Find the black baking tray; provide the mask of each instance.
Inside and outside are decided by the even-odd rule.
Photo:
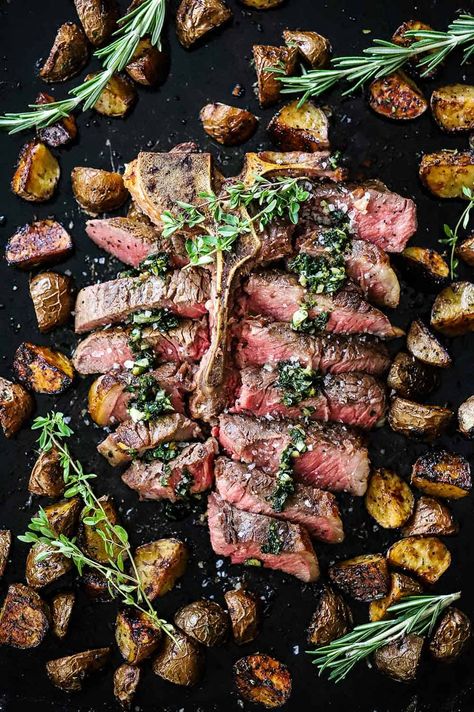
[[[374,38],[388,38],[402,21],[415,17],[443,29],[459,8],[456,2],[430,0],[386,2],[290,0],[281,8],[266,12],[247,11],[235,0],[228,0],[235,14],[231,24],[192,51],[186,51],[177,44],[172,18],[178,2],[170,2],[164,43],[170,50],[171,64],[167,81],[155,91],[140,90],[139,103],[127,120],[109,120],[89,113],[79,117],[80,138],[76,144],[60,153],[62,177],[55,199],[44,205],[29,205],[10,194],[9,183],[19,149],[29,135],[1,136],[0,229],[2,247],[19,224],[53,215],[72,231],[76,253],[59,268],[71,271],[79,286],[114,275],[120,266],[96,249],[84,233],[85,216],[79,211],[72,196],[69,177],[72,167],[80,165],[120,169],[142,149],[165,151],[178,142],[196,140],[203,149],[211,151],[227,176],[238,172],[245,151],[269,147],[265,129],[273,110],[260,110],[254,95],[251,48],[254,43],[279,44],[284,28],[314,29],[330,38],[336,54],[357,54]],[[264,598],[266,612],[262,631],[256,641],[241,648],[231,644],[207,652],[206,674],[200,686],[187,691],[160,680],[145,664],[134,710],[202,711],[256,709],[239,699],[232,682],[232,665],[241,655],[258,650],[274,655],[289,665],[293,678],[293,693],[285,709],[291,712],[307,709],[347,712],[469,712],[474,710],[474,659],[472,650],[450,668],[426,663],[415,683],[406,686],[391,682],[362,663],[338,686],[318,676],[306,651],[305,631],[315,604],[318,585],[305,585],[280,573],[234,566],[213,556],[206,527],[198,513],[177,521],[169,521],[160,503],[140,503],[94,450],[103,433],[89,422],[85,410],[87,381],[59,398],[37,397],[38,414],[56,407],[71,415],[76,435],[70,444],[88,469],[98,473],[97,490],[114,496],[135,545],[173,534],[188,541],[192,554],[187,572],[176,588],[159,602],[160,615],[171,617],[178,606],[204,596],[223,602],[223,592],[239,579]],[[416,173],[421,153],[442,148],[467,148],[468,138],[442,135],[428,113],[412,123],[392,123],[372,114],[362,93],[343,98],[338,89],[320,100],[332,108],[332,140],[356,178],[377,177],[393,189],[416,200],[420,225],[413,242],[435,248],[445,222],[453,224],[462,209],[461,201],[438,201],[422,190]],[[0,710],[116,710],[112,692],[112,669],[121,663],[115,648],[111,666],[86,683],[81,694],[67,695],[54,688],[45,676],[44,663],[49,659],[112,642],[116,604],[91,604],[79,590],[69,635],[61,644],[50,635],[37,650],[27,651],[0,648]],[[58,25],[76,18],[72,1],[3,0],[0,4],[0,112],[23,110],[40,90],[50,91],[36,76],[42,58],[46,56]],[[70,352],[76,339],[69,328],[45,337],[38,334],[28,291],[28,274],[10,269],[0,259],[0,375],[10,377],[14,351],[23,340],[51,344]],[[21,534],[38,505],[27,493],[27,479],[36,454],[34,436],[27,428],[11,441],[1,439],[0,526]],[[448,541],[454,563],[435,588],[438,592],[464,591],[460,607],[474,617],[474,525],[472,497],[452,504],[461,525],[460,535]],[[261,118],[259,132],[244,147],[223,149],[206,137],[197,118],[200,108],[209,101],[220,101],[248,108]],[[347,538],[343,545],[317,547],[323,572],[331,561],[366,552],[383,551],[397,536],[380,530],[366,514],[362,502],[342,497]],[[455,408],[474,391],[474,335],[467,335],[449,343],[455,366],[442,374],[442,382],[431,401]],[[371,436],[372,462],[392,466],[406,476],[415,458],[431,446],[411,442],[383,427]],[[414,316],[427,317],[435,295],[402,278],[402,306],[389,316],[404,329]],[[472,81],[472,66],[460,66],[460,56],[452,56],[433,81],[423,83],[427,92],[445,82]],[[11,582],[23,580],[27,546],[15,540],[10,563],[0,586],[2,596]],[[472,458],[473,446],[452,430],[439,443]],[[75,80],[52,90],[60,98]],[[53,589],[76,585],[72,579],[60,581]],[[366,607],[356,609],[357,620],[366,620]],[[245,92],[237,99],[231,93],[237,83]],[[461,277],[472,278],[468,268],[460,266]],[[465,2],[462,9],[473,10],[473,2]]]

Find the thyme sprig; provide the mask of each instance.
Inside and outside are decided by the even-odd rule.
[[[356,626],[351,632],[333,641],[329,644],[307,652],[314,657],[313,663],[319,668],[320,675],[325,670],[329,670],[329,679],[337,682],[343,679],[358,662],[368,657],[382,646],[398,641],[410,633],[421,635],[430,634],[436,622],[443,610],[460,598],[461,592],[444,595],[421,595],[404,598],[400,603],[391,606],[386,613],[395,617]]]
[[[83,524],[95,528],[95,532],[102,539],[108,559],[106,563],[100,563],[89,557],[79,548],[75,538],[59,535],[51,527],[44,509],[40,508],[39,514],[30,521],[27,532],[17,538],[26,543],[40,543],[46,545],[47,549],[38,555],[38,560],[46,558],[53,552],[61,554],[72,561],[81,575],[85,566],[95,569],[105,577],[111,596],[120,598],[125,605],[133,607],[143,612],[154,626],[162,629],[168,634],[173,635],[173,627],[157,615],[142,585],[133,556],[127,532],[123,527],[110,521],[101,501],[95,494],[90,483],[97,475],[85,472],[81,463],[73,458],[64,440],[73,436],[73,431],[66,422],[63,413],[54,412],[44,417],[36,417],[31,429],[40,431],[38,441],[41,452],[46,452],[54,448],[58,451],[66,488],[64,496],[68,498],[79,495],[83,499],[84,507],[81,517]]]
[[[456,250],[459,239],[459,232],[461,228],[466,230],[469,224],[471,211],[474,205],[474,192],[469,188],[463,185],[462,192],[469,202],[468,203],[461,215],[453,230],[449,225],[445,224],[444,223],[443,230],[446,237],[439,240],[440,243],[445,244],[450,248],[449,254],[450,274],[451,279],[454,279],[457,275],[457,270],[459,262],[456,256]]]
[[[31,111],[19,113],[8,113],[0,117],[0,128],[12,134],[32,128],[43,128],[62,119],[82,105],[84,111],[94,106],[113,74],[123,70],[131,60],[141,38],[149,34],[151,43],[159,49],[161,48],[160,39],[165,16],[165,0],[143,0],[136,8],[118,20],[119,27],[113,34],[114,39],[110,43],[94,52],[94,56],[101,60],[103,68],[98,74],[69,91],[69,98],[44,105],[29,104]]]

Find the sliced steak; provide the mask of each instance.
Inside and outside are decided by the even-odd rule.
[[[331,491],[345,491],[358,496],[365,494],[369,469],[368,452],[362,437],[344,426],[323,424],[314,421],[305,429],[305,441],[307,450],[294,459],[293,470],[297,480]],[[279,467],[282,453],[291,443],[291,431],[295,424],[290,421],[271,420],[242,415],[233,415],[223,414],[219,417],[218,438],[221,445],[234,459],[253,464],[269,472],[276,472]]]
[[[88,286],[80,290],[77,298],[75,310],[75,331],[81,333],[105,325],[124,321],[134,312],[146,309],[165,308],[183,317],[198,318],[206,313],[206,302],[209,296],[209,272],[202,269],[192,269],[183,271],[175,270],[169,277],[163,278],[151,275],[145,278],[139,277],[126,277]]]
[[[350,372],[337,375],[327,374],[324,378],[315,395],[292,405],[285,405],[282,399],[286,393],[278,386],[279,373],[277,369],[248,366],[241,371],[241,383],[237,398],[231,412],[245,412],[258,416],[270,415],[296,419],[304,415],[312,419],[339,422],[356,427],[370,429],[383,419],[386,408],[386,397],[384,385],[372,376],[364,373]]]
[[[201,430],[198,424],[181,414],[176,413],[169,415],[163,415],[155,421],[135,423],[129,419],[120,424],[115,432],[111,434],[98,445],[98,451],[114,466],[130,462],[135,456],[139,456],[163,443],[175,441],[185,441],[200,438]]]
[[[213,493],[208,497],[208,523],[212,548],[217,555],[230,557],[232,563],[238,564],[250,559],[259,559],[265,567],[282,571],[293,575],[305,582],[315,581],[319,575],[319,568],[317,558],[307,531],[300,525],[259,514],[244,512],[223,501],[217,494]],[[278,548],[272,549],[272,542],[278,542]],[[279,553],[267,553],[269,548]]]
[[[166,500],[175,501],[186,498],[187,494],[196,494],[206,491],[212,486],[214,478],[214,459],[218,449],[217,442],[213,437],[202,443],[194,443],[187,445],[175,459],[168,463],[164,463],[159,460],[148,463],[135,460],[122,476],[122,480],[139,494],[140,499]]]
[[[159,232],[153,227],[140,220],[123,217],[113,217],[113,218],[89,220],[86,224],[86,232],[91,240],[104,250],[126,264],[136,267],[148,256],[162,250]]]
[[[375,335],[384,338],[394,338],[403,334],[401,330],[393,326],[385,314],[364,300],[359,289],[352,283],[348,282],[335,295],[319,294],[315,295],[315,304],[309,311],[309,318],[314,318],[323,312],[329,312],[329,318],[325,328],[328,333],[341,333],[345,334],[364,333]],[[273,270],[251,274],[245,283],[243,288],[247,298],[245,303],[250,314],[267,316],[282,322],[291,322],[294,314],[306,300],[308,293],[306,289],[300,285],[296,276]]]
[[[335,495],[308,485],[296,483],[294,492],[288,499],[282,512],[275,512],[271,505],[272,499],[277,489],[276,477],[257,468],[221,457],[216,461],[215,468],[216,489],[223,500],[244,511],[272,516],[304,525],[311,535],[327,543],[340,543],[344,538],[343,526]]]
[[[318,371],[337,374],[354,371],[371,373],[376,375],[384,373],[390,367],[390,357],[384,344],[373,337],[346,337],[339,335],[327,335],[315,337],[295,332],[290,325],[278,322],[268,323],[261,319],[245,319],[240,326],[240,338],[238,348],[238,359],[241,366],[250,365],[264,366],[266,364],[277,364],[281,361],[295,360]]]
[[[287,220],[280,219],[276,219],[263,229],[259,234],[261,245],[258,257],[258,262],[262,264],[279,260],[291,255],[293,251],[292,239],[296,226]]]

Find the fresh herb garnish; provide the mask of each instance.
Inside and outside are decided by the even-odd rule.
[[[131,325],[149,325],[154,329],[164,332],[176,327],[179,323],[179,318],[169,310],[162,308],[156,309],[148,309],[133,313],[130,318]]]
[[[261,547],[262,554],[263,553],[278,555],[282,551],[284,546],[284,542],[280,534],[278,522],[272,521],[269,526],[267,540]]]
[[[329,228],[325,229],[319,233],[317,240],[318,244],[325,247],[329,252],[337,254],[343,254],[350,244],[352,239],[348,231],[347,226],[336,225]]]
[[[255,558],[249,558],[244,561],[244,565],[246,566],[255,567],[261,567],[262,563],[259,559]]]
[[[309,311],[313,306],[306,303],[302,303],[293,315],[291,324],[293,330],[302,333],[306,333],[312,335],[318,335],[324,332],[330,317],[330,312],[326,311],[323,311],[313,318],[309,318]]]
[[[178,446],[176,442],[170,442],[161,444],[155,448],[144,452],[140,457],[141,460],[145,462],[151,462],[157,460],[165,463],[169,462],[178,456],[179,450]]]
[[[346,273],[344,259],[342,255],[338,254],[331,256],[322,255],[312,256],[306,253],[300,253],[288,263],[288,268],[292,271],[299,275],[298,279],[299,283],[311,292],[317,294],[321,294],[326,293],[331,294],[337,292],[343,285],[346,279]]]
[[[288,498],[295,492],[295,486],[293,478],[293,462],[295,458],[300,456],[307,448],[305,441],[305,434],[302,426],[294,426],[289,430],[290,442],[281,454],[279,468],[276,474],[276,486],[270,500],[272,508],[279,513],[283,510]]]
[[[174,411],[169,395],[161,388],[158,382],[152,374],[145,374],[138,377],[126,388],[126,391],[133,393],[133,397],[128,401],[127,410],[133,422],[145,422],[156,419],[161,414]]]
[[[131,368],[132,374],[137,376],[148,371],[153,367],[156,357],[149,345],[148,340],[144,333],[143,327],[153,330],[157,330],[162,332],[166,332],[179,325],[179,318],[168,310],[164,309],[149,309],[132,314],[128,322],[133,325],[128,338],[128,344],[132,352],[136,357]]]
[[[291,406],[296,404],[307,398],[315,396],[322,381],[322,376],[308,366],[306,367],[301,366],[299,362],[293,361],[285,361],[278,364],[278,379],[275,385],[283,391],[282,398],[282,402],[287,406]]]
[[[191,491],[191,487],[193,483],[193,478],[187,468],[183,468],[179,482],[175,485],[174,490],[175,494],[179,497],[184,499],[188,497]]]
[[[471,211],[474,205],[474,192],[469,188],[463,185],[462,192],[469,202],[461,215],[453,231],[447,224],[444,224],[443,228],[446,238],[438,240],[440,243],[448,245],[450,248],[450,276],[453,280],[457,275],[457,270],[459,262],[456,256],[456,250],[459,239],[459,231],[461,227],[466,230],[469,224],[470,216]]]
[[[158,252],[147,257],[139,263],[139,267],[120,272],[120,277],[132,277],[152,275],[163,277],[170,269],[170,259],[168,253],[162,252]]]

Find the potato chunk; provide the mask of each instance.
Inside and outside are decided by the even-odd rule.
[[[71,114],[48,126],[38,129],[37,134],[39,140],[43,143],[50,147],[59,147],[68,144],[76,138],[77,134],[77,125],[74,116]],[[55,101],[54,97],[44,92],[40,92],[36,98],[35,103],[41,105],[49,104]]]
[[[272,9],[277,7],[283,4],[284,0],[239,0],[243,5],[250,8],[260,10]]]
[[[162,678],[174,684],[188,687],[193,686],[198,683],[202,675],[204,667],[204,658],[202,649],[196,641],[181,631],[175,630],[172,638],[168,636],[164,637],[162,648],[153,662],[153,672]]]
[[[204,131],[216,141],[224,145],[237,145],[246,141],[252,136],[256,129],[258,124],[257,118],[250,112],[244,109],[239,108],[220,103],[212,103],[203,107],[200,113],[200,119],[203,125]]]
[[[403,250],[402,255],[408,272],[412,274],[417,280],[421,280],[431,286],[436,285],[436,286],[444,284],[449,277],[449,267],[446,261],[437,251],[419,246],[409,246]]]
[[[292,47],[296,46],[300,55],[309,65],[313,69],[324,67],[328,62],[331,52],[331,46],[328,39],[314,31],[284,30],[283,35],[284,40],[288,47]]]
[[[345,593],[351,596],[356,600],[362,602],[367,602],[381,598],[387,595],[389,587],[389,575],[386,561],[382,554],[369,554],[355,557],[351,559],[334,564],[329,569],[329,579]]]
[[[0,424],[6,437],[9,438],[16,434],[30,417],[34,408],[34,401],[32,396],[27,392],[23,386],[11,382],[6,379],[0,377]]]
[[[150,600],[165,594],[172,589],[177,579],[185,573],[188,557],[188,552],[184,543],[176,539],[161,539],[138,547],[135,553],[135,561],[140,580]]]
[[[17,166],[11,182],[11,189],[17,196],[31,202],[45,202],[53,196],[60,177],[60,169],[58,161],[49,150],[46,145],[38,141],[29,141],[21,150]]]
[[[55,581],[71,570],[73,565],[72,561],[46,544],[37,542],[29,550],[26,562],[26,580],[29,586],[36,589],[44,587]]]
[[[471,491],[472,487],[470,468],[468,461],[460,455],[443,450],[431,450],[427,453],[419,457],[413,465],[411,483],[425,494],[442,498],[458,499],[466,496]]]
[[[431,367],[422,363],[410,354],[403,352],[399,352],[395,357],[391,365],[387,378],[387,385],[403,398],[423,398],[433,391],[437,386],[439,382],[439,378],[437,372]]]
[[[423,496],[417,501],[413,515],[402,530],[402,536],[422,536],[429,535],[446,536],[458,533],[458,527],[448,507],[443,503],[431,497]]]
[[[404,682],[408,682],[415,679],[418,671],[424,641],[423,637],[413,634],[409,634],[400,640],[394,641],[376,650],[374,657],[375,666],[382,672],[396,681]]]
[[[200,600],[187,605],[178,610],[174,618],[175,625],[200,643],[208,647],[218,646],[223,643],[228,634],[229,628],[229,619],[227,614],[217,602],[205,600]]]
[[[71,536],[75,532],[79,517],[82,505],[82,501],[78,496],[62,500],[53,504],[43,507],[50,525],[57,535],[63,534],[67,536]]]
[[[82,577],[82,587],[88,597],[98,602],[110,602],[112,599],[107,580],[103,574],[93,569],[86,570]]]
[[[454,282],[441,291],[437,296],[433,305],[431,315],[431,325],[438,331],[448,336],[455,336],[464,334],[474,330],[474,284],[467,282]]]
[[[156,84],[165,77],[166,70],[168,66],[168,61],[166,53],[160,50],[152,44],[149,38],[146,37],[140,40],[134,53],[132,59],[126,67],[126,72],[131,79],[140,85],[149,87]]]
[[[388,417],[388,421],[392,429],[408,437],[418,438],[430,441],[438,437],[447,427],[453,416],[453,412],[449,409],[440,406],[419,404],[409,400],[397,397],[391,403]]]
[[[460,244],[456,251],[463,261],[470,266],[474,266],[474,236],[472,235],[465,240]]]
[[[251,641],[255,638],[258,632],[260,613],[257,599],[250,593],[241,589],[226,591],[224,595],[230,617],[234,641],[237,645],[241,645]]]
[[[447,368],[451,366],[452,360],[447,350],[438,339],[419,318],[411,323],[407,336],[407,348],[410,353],[422,363],[440,368]]]
[[[75,600],[75,596],[74,592],[70,591],[68,592],[61,592],[55,595],[51,602],[52,630],[55,636],[61,640],[64,639],[67,633],[72,612]]]
[[[11,531],[7,530],[0,530],[0,579],[2,578],[6,568],[10,551],[12,538]]]
[[[410,577],[404,574],[396,572],[390,575],[390,589],[388,595],[379,600],[371,602],[369,608],[369,616],[371,621],[376,621],[384,619],[387,613],[388,608],[398,602],[401,598],[422,593],[422,588],[420,584]]]
[[[129,113],[136,101],[137,95],[134,85],[125,75],[118,74],[114,74],[106,85],[93,107],[99,114],[114,118],[123,118]],[[90,74],[86,76],[86,80],[93,78],[96,74]]]
[[[422,157],[419,170],[419,175],[422,182],[431,193],[440,198],[465,198],[463,187],[474,189],[474,152],[468,151],[456,151],[442,150],[436,153],[426,154]]]
[[[421,538],[413,537],[408,537],[393,544],[390,548],[387,554],[388,562],[393,566],[398,567],[413,573],[426,583],[431,584],[435,583],[447,569],[450,565],[451,561],[451,554],[445,545],[437,537],[425,537]]]
[[[5,254],[8,264],[23,269],[30,269],[47,263],[56,262],[66,258],[71,252],[73,248],[72,240],[68,232],[56,221],[48,219],[27,224],[20,228],[7,242]]]
[[[296,68],[298,54],[298,50],[294,47],[281,47],[266,45],[253,45],[253,55],[257,79],[257,94],[261,107],[264,108],[276,103],[279,100],[281,92],[281,83],[274,72],[268,70],[272,68],[281,67],[284,75],[289,76],[293,74]]]
[[[265,654],[256,653],[239,659],[234,665],[234,678],[239,694],[247,701],[262,705],[267,708],[274,708],[279,707],[286,703],[291,695],[292,681],[288,668],[281,662]]]
[[[296,100],[284,106],[273,118],[267,127],[273,141],[284,151],[294,151],[313,152],[329,148],[328,131],[329,122],[325,112],[310,101],[306,101],[301,107]]]
[[[396,528],[401,526],[408,520],[412,513],[414,505],[414,496],[409,486],[400,476],[391,470],[381,468],[374,471],[370,479],[365,498],[365,504],[368,512],[382,528]]]
[[[29,492],[36,495],[57,498],[61,496],[65,490],[65,486],[62,467],[60,463],[59,453],[57,449],[53,447],[48,452],[41,452],[35,463],[31,473],[28,485]]]
[[[15,648],[23,649],[37,647],[42,641],[49,627],[49,609],[37,592],[25,585],[18,583],[9,586],[3,605],[0,611],[0,645],[9,645]]]
[[[126,201],[128,194],[123,182],[122,176],[117,173],[88,167],[75,167],[71,174],[72,189],[76,200],[83,209],[89,214],[94,216],[104,212],[109,212],[117,209]]]
[[[162,638],[162,633],[160,629],[153,626],[149,618],[143,613],[134,609],[126,608],[119,611],[116,621],[115,632],[115,636],[118,647],[124,659],[131,664],[139,664],[153,653],[157,648]]]
[[[178,8],[176,15],[176,30],[179,42],[186,48],[190,48],[196,42],[211,31],[219,27],[228,21],[232,16],[232,12],[226,4],[221,0],[182,0]]]
[[[434,29],[430,25],[418,20],[409,20],[402,23],[393,34],[392,38],[392,42],[403,47],[410,47],[417,39],[421,39],[421,35],[407,36],[407,31],[427,30],[429,31]],[[427,52],[414,54],[408,63],[410,68],[410,72],[419,75],[423,74],[424,79],[427,77],[432,78],[436,72],[436,68],[432,70],[425,76],[423,73],[426,68],[419,69],[417,65],[420,59],[429,54],[436,52],[436,49]]]
[[[443,86],[433,91],[431,98],[431,109],[434,117],[440,128],[447,132],[451,133],[465,131],[470,131],[474,129],[474,86],[466,84],[457,83],[451,85]]]
[[[397,71],[386,76],[375,80],[369,85],[369,105],[376,113],[390,119],[397,120],[413,120],[422,115],[428,109],[428,103],[419,87],[405,74],[401,71]]]
[[[308,643],[318,646],[325,645],[349,632],[353,624],[352,612],[342,597],[329,586],[325,586],[318,601],[317,607],[312,617],[308,630]]]
[[[474,396],[471,396],[458,407],[458,423],[460,432],[465,436],[469,438],[474,437]]]
[[[115,28],[118,17],[118,6],[115,0],[74,0],[75,7],[79,18],[88,39],[94,47],[100,46],[108,40]]]
[[[141,674],[140,668],[132,665],[123,664],[114,672],[114,695],[117,700],[124,709],[128,709],[130,708],[138,686]]]
[[[89,524],[81,523],[79,538],[79,545],[86,555],[95,561],[102,563],[106,563],[111,558],[115,559],[123,548],[119,540],[115,537],[113,541],[111,553],[108,553],[106,545],[100,533],[105,534],[104,521],[94,524]],[[108,521],[113,525],[119,524],[118,514],[111,498],[105,495],[98,500]]]
[[[65,81],[73,77],[80,72],[87,63],[89,53],[87,39],[81,28],[77,25],[71,22],[67,22],[59,27],[52,47],[49,55],[39,73],[41,78],[45,81],[52,83]]]
[[[451,663],[455,661],[462,653],[470,641],[471,635],[471,622],[467,615],[458,609],[454,608],[449,608],[445,613],[438,624],[433,634],[429,644],[429,650],[434,659],[440,662]]]
[[[67,692],[81,691],[84,678],[93,672],[100,670],[104,667],[110,655],[111,649],[108,647],[89,650],[69,656],[49,661],[46,664],[46,671],[48,676],[53,684],[60,689]]]
[[[74,378],[74,369],[71,361],[63,354],[48,347],[36,345],[25,341],[18,348],[15,354],[13,366],[18,379],[23,385],[37,393],[54,394],[61,393],[71,386]]]
[[[32,278],[29,286],[39,330],[44,333],[63,325],[69,320],[74,304],[74,295],[73,282],[70,276],[51,271],[39,274]]]

